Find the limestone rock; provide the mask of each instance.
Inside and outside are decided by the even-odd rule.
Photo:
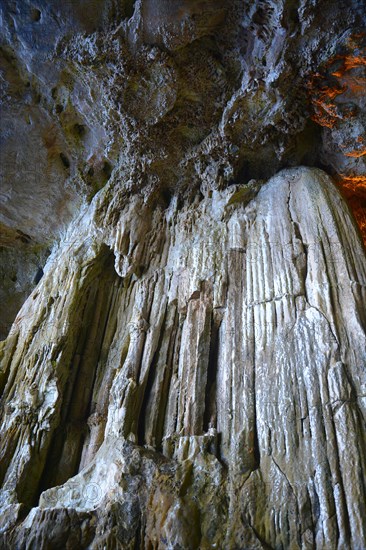
[[[366,257],[359,228],[366,234],[365,212],[364,87],[366,13],[360,1],[302,0],[287,2],[276,0],[107,0],[60,2],[45,0],[3,0],[0,5],[0,151],[1,155],[0,256],[1,291],[0,356],[0,548],[253,549],[268,548],[361,550],[366,547],[365,522],[366,317],[365,310]],[[342,181],[359,226],[333,183]]]

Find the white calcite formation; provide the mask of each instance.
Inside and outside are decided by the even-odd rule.
[[[0,1],[0,281],[0,550],[257,550],[366,550],[366,483],[366,257],[358,227],[334,183],[343,178],[359,215],[365,205],[362,185],[365,175],[365,11],[361,0],[297,0],[97,0],[89,1],[5,0]]]
[[[266,182],[253,180],[247,185],[234,184],[223,190],[211,190],[182,205],[174,198],[164,205],[154,192],[130,195],[116,173],[75,220],[44,268],[45,274],[22,307],[6,340],[1,343],[0,387],[2,394],[0,439],[1,479],[0,547],[8,548],[106,548],[195,549],[225,548],[358,549],[366,546],[365,428],[366,412],[366,253],[351,214],[328,175],[319,170],[301,167],[282,171]]]

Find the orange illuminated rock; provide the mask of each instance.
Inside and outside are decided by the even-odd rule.
[[[320,125],[332,128],[336,125],[338,121],[353,117],[355,114],[347,103],[350,95],[361,95],[365,93],[366,80],[363,70],[366,64],[365,48],[361,50],[364,55],[338,55],[331,58],[324,66],[322,72],[318,72],[313,75],[308,85],[310,101],[313,109],[311,119]],[[348,156],[361,156],[366,154],[366,148],[360,155],[358,151],[353,155],[347,153]]]
[[[360,159],[366,155],[366,147],[365,138],[363,134],[364,126],[360,120],[359,113],[364,111],[364,103],[366,84],[366,50],[365,33],[359,33],[350,37],[344,52],[329,59],[318,72],[313,75],[308,86],[308,91],[312,110],[311,119],[321,126],[331,129],[330,134],[339,153],[350,159]],[[345,169],[336,168],[336,172],[351,172],[349,173],[340,173],[337,179],[338,186],[350,207],[360,228],[365,243],[366,245],[366,176],[362,175],[362,165],[358,164],[356,170],[354,170],[355,165],[345,164]]]
[[[365,245],[366,245],[366,176],[347,175],[341,175],[338,182],[338,186],[343,196],[346,198],[349,205],[360,228]]]

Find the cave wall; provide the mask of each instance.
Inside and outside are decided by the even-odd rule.
[[[237,182],[268,178],[284,167],[303,165],[321,167],[335,178],[351,204],[361,229],[365,232],[365,183],[364,142],[365,19],[362,2],[281,2],[270,0],[246,3],[233,0],[229,2],[98,0],[91,3],[5,0],[1,4],[0,81],[0,173],[2,184],[0,219],[2,255],[13,254],[15,264],[20,257],[28,275],[22,286],[9,284],[2,298],[9,315],[2,320],[4,338],[34,280],[40,251],[44,259],[65,234],[68,224],[106,183],[115,167],[134,189],[153,187],[164,194],[194,192],[201,186],[224,186]]]
[[[1,5],[1,115],[2,203],[1,207],[2,341],[0,345],[0,510],[0,545],[6,548],[317,548],[362,549],[366,544],[365,524],[366,319],[365,314],[366,255],[361,233],[364,229],[365,150],[364,145],[365,12],[359,2],[207,2],[151,0],[60,3],[4,1]]]

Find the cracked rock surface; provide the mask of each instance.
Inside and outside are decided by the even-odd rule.
[[[106,200],[113,183],[107,185],[69,229],[68,239],[49,257],[43,278],[21,309],[6,341],[1,344],[2,423],[1,428],[1,533],[3,546],[13,548],[363,548],[365,541],[365,496],[366,340],[365,330],[366,262],[363,245],[351,214],[329,177],[318,169],[300,168],[284,170],[264,184],[238,185],[208,195],[182,208],[174,201],[163,207],[154,201],[123,200],[123,187],[113,189],[119,215]]]

